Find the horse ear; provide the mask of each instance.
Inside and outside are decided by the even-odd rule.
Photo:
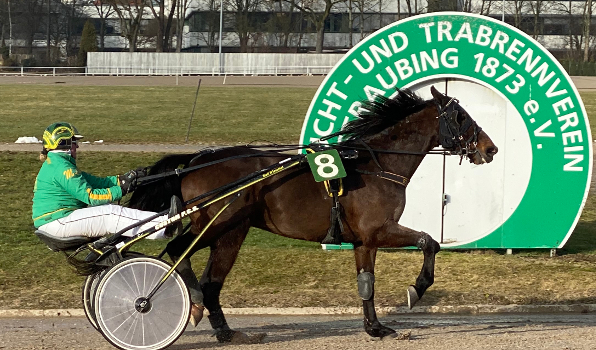
[[[444,95],[439,92],[434,86],[431,86],[431,93],[434,98],[439,101],[441,101],[444,96]]]

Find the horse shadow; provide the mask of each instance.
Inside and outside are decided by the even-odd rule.
[[[596,314],[576,314],[567,319],[568,315],[559,315],[551,318],[552,315],[520,314],[497,315],[493,314],[475,315],[440,314],[400,314],[380,317],[380,321],[385,325],[395,329],[399,335],[408,334],[405,338],[398,338],[392,341],[400,341],[404,339],[408,341],[421,341],[440,338],[449,334],[461,335],[473,333],[477,336],[494,336],[501,335],[514,336],[537,331],[527,326],[540,326],[540,332],[552,332],[564,330],[570,327],[596,327]],[[300,322],[293,322],[291,317],[282,320],[278,319],[272,319],[273,323],[264,323],[269,318],[264,315],[259,325],[235,328],[247,334],[267,333],[267,335],[260,344],[265,345],[280,346],[284,343],[306,341],[316,339],[326,339],[337,344],[337,338],[355,339],[352,337],[361,335],[363,339],[371,339],[364,331],[362,327],[362,319],[356,316],[352,317],[340,317],[332,320],[308,322],[308,317],[300,317]],[[173,345],[168,349],[181,350],[218,348],[233,345],[228,343],[218,343],[214,337],[210,337],[212,331],[207,329],[208,325],[200,330],[187,330],[177,343]],[[312,318],[317,319],[318,315]]]
[[[232,328],[249,335],[262,334],[266,334],[266,336],[260,344],[275,344],[292,341],[299,341],[316,339],[320,338],[352,336],[361,334],[363,338],[370,338],[363,329],[362,319],[356,316],[352,317],[343,317],[333,320],[318,322],[313,322],[305,321],[305,317],[301,317],[301,321],[293,322],[290,317],[288,321],[274,320],[275,323],[268,322],[269,318],[264,316],[257,322],[260,324],[253,326],[233,327],[233,318],[231,324]],[[173,350],[183,350],[213,348],[229,345],[228,343],[218,343],[216,339],[213,335],[213,332],[207,324],[203,329],[198,330],[192,329],[187,329],[181,338],[174,344],[167,349]]]

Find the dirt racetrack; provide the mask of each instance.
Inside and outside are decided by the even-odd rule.
[[[249,86],[306,87],[315,88],[319,86],[324,79],[324,76],[36,76],[23,76],[9,75],[7,76],[0,76],[0,85],[5,84],[12,84],[71,85],[106,86],[197,86],[199,79],[201,79],[201,86]]]
[[[201,86],[269,86],[308,87],[315,88],[319,86],[326,76],[32,76],[28,76],[6,75],[7,76],[0,76],[0,85],[7,84],[44,84],[77,85],[95,85],[132,86],[196,86],[200,78],[201,80]],[[596,77],[578,76],[572,77],[572,80],[579,91],[596,91]]]
[[[183,335],[168,349],[177,350],[224,348],[228,350],[253,349],[279,349],[290,350],[333,349],[344,350],[367,349],[422,349],[427,350],[528,349],[587,350],[596,348],[596,314],[556,315],[486,315],[482,316],[416,315],[398,315],[381,318],[382,323],[397,330],[401,338],[374,341],[363,331],[361,317],[351,316],[228,316],[230,326],[251,335],[267,333],[261,344],[250,345],[218,344],[205,320],[196,328],[188,327]],[[115,349],[83,318],[36,318],[0,319],[0,349],[87,349],[100,350]]]

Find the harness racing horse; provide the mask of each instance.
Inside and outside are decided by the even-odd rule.
[[[414,285],[409,287],[407,293],[411,308],[434,282],[435,255],[441,247],[428,233],[413,230],[398,224],[406,204],[406,185],[428,152],[440,145],[446,150],[466,157],[474,164],[490,163],[498,150],[490,138],[458,103],[455,99],[442,94],[432,87],[433,99],[425,101],[408,90],[399,90],[393,98],[378,98],[374,101],[363,101],[360,117],[350,122],[339,132],[330,136],[342,135],[343,141],[333,147],[360,150],[358,158],[344,161],[347,175],[343,180],[345,194],[339,198],[342,210],[341,221],[343,225],[342,241],[354,244],[358,291],[363,301],[364,330],[373,337],[393,336],[396,332],[378,322],[374,306],[374,271],[377,249],[415,246],[423,251],[424,259],[422,269]],[[300,166],[281,173],[244,189],[240,196],[213,224],[196,245],[193,252],[205,247],[211,247],[210,257],[201,279],[197,281],[188,258],[177,268],[190,289],[195,303],[203,292],[203,305],[210,311],[209,319],[219,341],[228,341],[240,333],[229,329],[220,305],[219,296],[225,279],[234,264],[241,246],[251,226],[290,238],[319,242],[325,238],[330,225],[329,212],[333,202],[322,184],[316,183],[308,166]],[[207,153],[166,156],[151,167],[151,175],[174,170],[181,165],[189,167],[230,157],[230,160],[192,171],[182,177],[170,176],[136,190],[128,205],[141,209],[159,211],[167,207],[171,195],[177,194],[187,201],[285,159],[288,155],[261,151],[247,147],[230,147]],[[201,230],[226,202],[222,200],[191,215],[191,232],[177,237],[169,243],[166,249],[172,259],[177,259]],[[258,157],[243,156],[255,153]]]

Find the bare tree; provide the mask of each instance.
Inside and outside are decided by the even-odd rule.
[[[555,13],[560,14],[566,15],[568,19],[567,28],[568,26],[568,31],[566,39],[566,43],[568,48],[567,57],[569,60],[573,60],[577,59],[576,54],[576,48],[581,39],[576,33],[577,23],[574,19],[574,1],[570,0],[554,1],[553,4],[553,9]]]
[[[112,4],[104,1],[90,0],[93,4],[96,10],[100,20],[99,37],[100,44],[99,47],[100,51],[103,51],[105,48],[106,21],[114,12],[114,8]]]
[[[373,0],[352,0],[356,10],[357,14],[358,22],[358,26],[360,34],[360,40],[363,40],[367,33],[372,31],[371,28],[365,28],[366,23],[370,23],[369,19],[372,17],[375,11],[374,9],[379,6],[379,1]],[[369,29],[365,32],[365,29]],[[379,16],[381,15],[379,12]]]
[[[408,17],[412,16],[413,12],[412,11],[412,7],[411,0],[404,0],[406,1],[406,5],[408,10]]]
[[[261,0],[228,0],[226,4],[234,13],[235,29],[238,36],[240,48],[240,52],[248,52],[249,42],[253,34],[258,31],[258,24],[255,17],[255,13],[261,4]]]
[[[479,13],[482,15],[484,15],[488,16],[490,13],[491,6],[492,2],[492,0],[482,0],[480,9]]]
[[[463,0],[462,3],[462,11],[464,12],[471,13],[472,11],[472,5],[473,1],[471,0]]]
[[[309,20],[315,25],[317,35],[316,36],[316,47],[315,51],[318,53],[322,53],[324,42],[325,26],[325,22],[329,16],[332,8],[338,3],[344,0],[305,0],[299,4],[294,1],[294,6],[306,15]]]
[[[8,1],[6,0],[0,0],[0,47],[4,47],[6,45],[5,42],[6,39],[9,35],[9,27],[10,25],[8,17]]]
[[[84,4],[84,0],[69,0],[68,2],[62,1],[59,11],[64,19],[66,47],[67,56],[75,60],[79,50],[79,44],[80,40],[79,37],[82,31],[86,18],[82,10]]]
[[[190,4],[190,0],[178,0],[178,5],[176,8],[176,20],[177,18],[176,25],[176,52],[181,52],[183,40],[184,27],[186,15],[188,9]]]
[[[199,25],[198,31],[198,35],[201,40],[206,44],[210,52],[216,52],[215,49],[217,46],[217,40],[216,36],[219,31],[219,22],[220,0],[209,0],[203,5],[206,5],[206,11],[201,12],[202,17],[200,23],[198,20],[196,25]]]
[[[138,39],[145,10],[147,4],[145,0],[105,0],[106,3],[112,5],[120,20],[120,29],[122,34],[127,40],[129,44],[129,52],[134,52],[136,51]]]
[[[584,28],[584,50],[583,61],[588,63],[589,58],[590,36],[590,30],[592,15],[592,0],[588,0],[585,2],[584,13],[584,24],[583,22]]]
[[[515,27],[521,29],[521,24],[522,24],[525,1],[526,0],[512,0],[511,3],[511,13],[513,16],[514,23],[513,24]]]
[[[14,29],[15,37],[21,36],[20,37],[25,40],[26,46],[26,54],[33,54],[33,43],[35,35],[40,29],[40,25],[45,14],[45,10],[43,4],[43,0],[21,0],[14,3],[12,9],[16,15],[14,20],[15,22]]]
[[[170,7],[166,15],[166,0],[153,0],[153,4],[156,4],[157,6],[148,5],[157,23],[156,52],[160,52],[169,51],[170,46],[171,28],[174,15],[177,4],[177,0],[170,0]],[[156,12],[156,6],[158,9]]]
[[[299,35],[300,23],[301,19],[298,13],[294,12],[295,6],[294,7],[295,0],[289,0],[287,3],[282,0],[266,0],[264,3],[273,14],[267,24],[267,32],[276,39],[276,44],[283,48],[288,48],[292,39],[295,35]]]

